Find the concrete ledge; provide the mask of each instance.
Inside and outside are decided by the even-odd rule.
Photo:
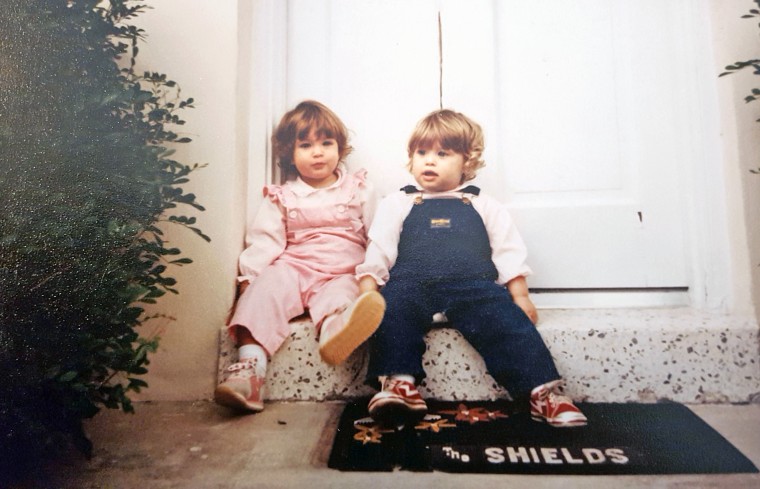
[[[575,399],[599,402],[652,402],[665,399],[687,403],[729,403],[760,402],[760,336],[755,319],[707,313],[686,308],[541,310],[540,331],[566,381],[566,393]],[[363,384],[367,357],[366,347],[361,347],[344,365],[333,367],[324,364],[319,357],[314,329],[307,318],[292,321],[293,333],[271,361],[267,376],[267,398],[271,400],[316,400],[343,399],[369,395],[375,392]],[[454,330],[440,327],[427,335],[428,348],[423,360],[428,377],[419,387],[424,397],[450,400],[503,398],[508,395],[486,372],[483,361],[474,349]],[[223,329],[220,333],[220,350],[219,373],[234,361],[237,352]]]

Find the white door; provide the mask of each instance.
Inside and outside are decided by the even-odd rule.
[[[685,300],[689,277],[683,196],[679,188],[692,135],[687,107],[692,102],[688,69],[693,61],[682,51],[681,12],[689,3],[654,0],[530,0],[416,0],[289,0],[287,14],[288,24],[285,98],[287,108],[306,97],[321,100],[333,108],[353,132],[351,167],[366,167],[381,193],[391,193],[407,182],[405,143],[416,121],[441,104],[473,116],[486,130],[486,166],[477,182],[486,191],[508,203],[530,248],[531,287],[540,291],[645,291],[661,303]],[[550,303],[563,304],[554,295]]]

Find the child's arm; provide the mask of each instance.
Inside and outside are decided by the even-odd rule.
[[[526,276],[531,274],[531,270],[527,264],[527,248],[506,206],[487,195],[482,194],[471,202],[482,217],[487,230],[492,251],[492,259],[498,271],[497,283],[504,284],[517,276]]]
[[[364,262],[356,267],[356,276],[360,283],[361,291],[377,290],[377,287],[384,285],[389,277],[389,271],[395,262],[397,255],[401,228],[405,218],[413,204],[411,199],[405,199],[401,192],[397,194],[391,194],[380,201],[369,232],[369,244],[366,251]],[[368,277],[372,282],[364,279]]]
[[[526,314],[535,325],[538,320],[537,310],[529,297],[528,288],[525,276],[531,274],[531,269],[526,265],[527,249],[509,213],[504,205],[482,193],[473,203],[483,219],[488,233],[492,251],[492,259],[498,271],[498,283],[505,283],[514,301]]]
[[[506,286],[512,296],[514,303],[520,307],[526,314],[531,321],[536,324],[538,320],[538,316],[537,311],[529,296],[528,286],[524,276],[518,276],[507,282]]]
[[[377,208],[378,200],[378,196],[372,183],[366,179],[367,170],[361,170],[355,175],[362,183],[360,184],[359,197],[362,209],[361,219],[363,224],[365,236],[367,237]]]
[[[262,270],[280,256],[285,249],[287,242],[286,229],[282,211],[277,203],[271,199],[265,197],[260,206],[255,217],[248,230],[246,237],[247,248],[241,254],[239,258],[239,273],[238,282],[242,284],[254,280]],[[241,295],[245,286],[239,288]]]
[[[240,281],[238,285],[238,297],[242,295],[246,289],[250,284],[250,282],[248,281]]]
[[[362,201],[362,220],[367,238],[369,239],[369,231],[374,218],[378,203],[378,197],[371,183],[367,181],[365,184]],[[370,275],[360,277],[359,281],[360,293],[371,292],[377,291],[379,288],[377,281]]]

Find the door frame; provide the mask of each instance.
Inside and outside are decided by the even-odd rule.
[[[552,297],[540,306],[545,307],[620,307],[675,306],[688,305],[697,309],[727,312],[733,305],[729,231],[726,186],[727,178],[721,143],[717,89],[717,73],[710,71],[714,67],[707,0],[675,0],[682,15],[677,18],[681,32],[687,33],[678,40],[682,51],[689,53],[697,63],[674,59],[673,75],[696,80],[690,86],[694,92],[687,99],[703,101],[699,106],[682,103],[680,109],[688,111],[692,124],[688,129],[691,143],[678,146],[687,154],[679,170],[683,178],[683,192],[687,211],[686,228],[690,282],[688,291],[662,291],[658,300],[651,295],[657,291],[621,290],[604,293],[597,291],[580,291],[569,294],[563,291],[538,291]],[[249,165],[247,213],[252,216],[260,203],[262,186],[274,181],[278,173],[273,163],[270,137],[281,115],[288,109],[287,76],[289,25],[288,10],[294,0],[255,0],[250,7],[240,10],[240,74],[242,110],[248,132],[246,144]],[[317,8],[320,3],[328,12],[330,0],[310,0],[310,8]]]

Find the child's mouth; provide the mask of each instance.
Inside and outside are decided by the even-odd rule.
[[[436,177],[437,175],[438,174],[433,171],[429,170],[424,172],[421,174],[424,176],[432,177]]]

